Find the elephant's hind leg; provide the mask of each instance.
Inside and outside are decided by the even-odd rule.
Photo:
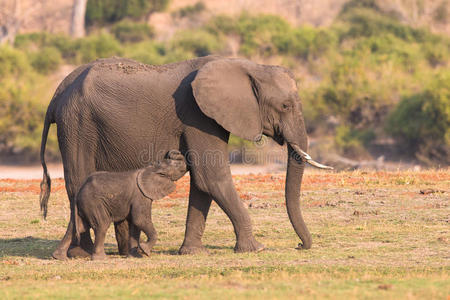
[[[73,128],[68,128],[63,124],[58,124],[58,139],[64,167],[64,176],[67,193],[70,202],[71,212],[70,220],[65,235],[58,245],[52,256],[57,259],[67,259],[67,257],[87,257],[92,253],[93,245],[89,230],[81,234],[80,247],[73,243],[73,224],[72,213],[76,194],[79,188],[87,176],[95,170],[94,156],[92,152],[86,144],[82,142],[75,143],[73,142],[79,140],[78,133],[74,133]]]
[[[129,226],[128,220],[126,220],[119,222],[115,222],[114,225],[116,239],[118,246],[119,255],[121,255],[125,256],[129,254]]]

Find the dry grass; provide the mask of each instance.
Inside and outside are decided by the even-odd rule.
[[[177,191],[154,204],[154,221],[159,234],[159,241],[151,257],[140,259],[128,259],[118,256],[112,227],[108,233],[107,244],[108,259],[100,262],[81,259],[62,262],[50,259],[50,254],[64,233],[69,215],[69,209],[62,179],[54,180],[47,222],[40,219],[38,201],[39,181],[0,180],[0,298],[88,298],[97,297],[120,298],[143,297],[168,298],[300,298],[425,298],[445,299],[450,293],[449,215],[450,175],[449,170],[414,172],[352,172],[334,173],[308,172],[305,176],[302,194],[302,202],[305,219],[313,235],[314,242],[312,250],[300,251],[294,249],[298,240],[287,218],[283,201],[284,175],[241,175],[234,178],[242,199],[249,207],[257,239],[266,245],[267,249],[259,254],[233,254],[234,236],[229,220],[216,204],[212,205],[203,241],[210,253],[193,256],[179,256],[175,254],[183,239],[189,180],[187,176],[177,182]]]

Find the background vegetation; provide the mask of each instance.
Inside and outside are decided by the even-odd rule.
[[[373,145],[385,140],[393,140],[398,150],[407,157],[412,157],[428,165],[445,165],[450,163],[450,40],[447,36],[433,34],[424,28],[413,28],[404,24],[394,15],[383,13],[373,1],[352,1],[347,4],[332,25],[326,28],[314,28],[307,26],[294,27],[280,17],[267,15],[256,16],[244,14],[238,17],[217,16],[199,28],[181,31],[165,42],[155,42],[153,29],[146,24],[133,21],[152,9],[162,9],[168,1],[154,1],[154,7],[142,7],[147,1],[113,1],[117,6],[106,5],[113,0],[88,1],[87,21],[91,26],[90,35],[81,39],[71,39],[66,36],[38,33],[17,36],[14,47],[0,45],[0,152],[4,154],[21,153],[33,160],[37,157],[41,128],[46,107],[54,88],[50,83],[55,73],[64,65],[77,65],[102,57],[117,55],[132,58],[148,64],[162,64],[209,54],[238,55],[262,62],[281,64],[293,70],[300,82],[300,95],[303,100],[306,120],[310,135],[318,137],[328,136],[332,138],[334,148],[344,155],[359,158],[370,157]],[[202,12],[202,5],[183,13],[189,15]],[[57,152],[54,139],[49,151]],[[237,40],[237,50],[230,45]],[[100,29],[99,24],[109,24]],[[125,12],[118,16],[117,11]]]

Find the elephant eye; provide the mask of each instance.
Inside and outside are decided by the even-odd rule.
[[[292,107],[292,104],[288,102],[284,103],[282,105],[282,110],[285,111],[290,111]]]

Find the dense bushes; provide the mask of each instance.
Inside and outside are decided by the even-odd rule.
[[[232,50],[245,57],[286,65],[299,76],[300,96],[304,103],[304,114],[310,134],[333,136],[335,148],[345,155],[366,157],[372,141],[392,136],[405,148],[404,153],[412,154],[426,163],[446,162],[449,156],[448,148],[450,143],[449,122],[449,77],[447,69],[450,63],[450,40],[419,28],[412,28],[399,22],[395,16],[383,12],[370,0],[348,2],[335,24],[328,28],[294,27],[280,17],[264,15],[260,16],[242,15],[238,17],[220,16],[213,18],[201,28],[180,31],[164,44],[153,40],[153,29],[144,24],[122,21],[111,26],[109,32],[103,30],[82,39],[71,39],[65,36],[42,33],[19,35],[15,42],[15,48],[0,47],[0,110],[0,144],[3,152],[7,149],[29,149],[29,153],[37,153],[41,124],[45,107],[53,92],[45,89],[47,77],[62,64],[78,65],[98,58],[116,55],[128,57],[148,64],[162,64],[210,54],[231,54],[230,41],[237,43]],[[234,136],[232,144],[241,146],[246,144]],[[6,124],[25,124],[10,129]],[[16,119],[26,115],[26,120]]]
[[[120,42],[124,43],[129,42],[134,43],[142,41],[151,39],[154,35],[154,29],[147,24],[143,23],[138,23],[127,21],[123,21],[114,25],[111,30],[114,35]]]
[[[35,72],[31,66],[31,62],[27,56],[21,51],[3,45],[0,49],[0,154],[4,155],[21,154],[23,159],[36,159],[38,156],[38,152],[42,127],[43,117],[48,99],[40,99],[40,96],[47,94],[47,79],[43,76]],[[56,154],[56,140],[53,134],[49,141],[49,154]]]
[[[390,115],[387,124],[387,130],[395,137],[402,142],[401,144],[405,150],[414,152],[418,159],[430,164],[450,164],[450,72],[439,74],[439,77],[430,82],[422,92],[405,97],[393,111]]]
[[[32,56],[39,56],[39,52],[45,51],[49,54],[53,54],[59,58],[46,58],[53,62],[40,63],[36,61],[35,65],[38,72],[46,73],[47,71],[39,69],[41,67],[49,67],[54,70],[62,61],[59,57],[62,57],[67,63],[76,64],[85,63],[100,57],[108,57],[114,55],[122,55],[122,47],[118,41],[110,34],[102,32],[101,33],[93,35],[80,39],[71,39],[63,35],[54,35],[46,33],[36,33],[21,35],[16,37],[15,47],[24,51]],[[40,55],[43,60],[45,53]],[[60,51],[57,54],[55,50]],[[37,53],[34,49],[38,49]],[[52,53],[48,53],[48,51],[52,51]]]
[[[174,37],[171,43],[172,49],[180,49],[186,52],[192,53],[192,56],[205,56],[217,52],[223,48],[221,39],[207,31],[202,30],[186,31],[179,31]]]
[[[90,0],[87,2],[86,13],[86,21],[87,25],[113,23],[128,17],[136,19],[146,15],[151,12],[160,11],[166,8],[170,0]]]
[[[56,48],[52,47],[45,47],[40,50],[36,52],[31,55],[31,64],[34,69],[39,72],[44,74],[48,74],[56,70],[60,64],[62,59],[61,54]]]
[[[213,19],[206,27],[208,30],[216,35],[237,35],[240,39],[240,47],[239,51],[242,55],[250,57],[256,55],[266,57],[274,55],[287,55],[306,59],[310,55],[319,55],[323,53],[337,41],[331,32],[330,32],[306,26],[304,27],[294,28],[283,19],[277,16],[268,15],[254,16],[244,14],[236,19],[225,16],[220,16]]]

